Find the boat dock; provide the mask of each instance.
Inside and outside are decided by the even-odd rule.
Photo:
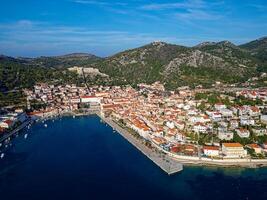
[[[19,126],[10,132],[6,134],[2,137],[0,139],[0,143],[1,143],[12,136],[13,135],[27,126],[31,121],[31,119],[28,119],[28,120],[24,122]]]
[[[179,172],[183,170],[183,165],[165,154],[155,150],[148,147],[144,144],[138,139],[136,138],[125,129],[121,127],[116,123],[109,118],[105,118],[99,115],[98,115],[100,118],[115,130],[129,142],[133,145],[147,157],[152,161],[165,172],[169,175]]]

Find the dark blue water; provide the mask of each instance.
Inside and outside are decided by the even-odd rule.
[[[197,167],[185,167],[183,172],[169,177],[118,134],[112,132],[111,128],[101,123],[97,116],[80,118],[66,118],[59,120],[47,122],[49,128],[44,128],[42,123],[36,124],[29,130],[25,130],[22,135],[12,141],[12,146],[6,149],[6,157],[0,161],[0,199],[6,200],[31,199],[37,200],[58,199],[90,199],[94,200],[101,199],[121,199],[125,200],[134,199],[203,199],[258,199],[256,200],[267,199],[267,169],[228,169]],[[29,135],[26,140],[23,136],[26,131]]]

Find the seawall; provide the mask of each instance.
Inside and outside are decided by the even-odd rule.
[[[170,175],[178,172],[183,170],[183,165],[179,162],[171,158],[167,155],[163,153],[156,152],[156,151],[148,147],[144,144],[138,139],[136,138],[126,130],[121,127],[110,119],[111,118],[106,118],[98,114],[99,117],[110,126],[129,142],[133,145],[147,157],[165,172]]]

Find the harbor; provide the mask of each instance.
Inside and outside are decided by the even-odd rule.
[[[98,116],[106,123],[110,126],[129,142],[145,155],[148,158],[169,175],[174,174],[183,170],[183,165],[190,166],[217,166],[226,168],[231,167],[239,167],[250,168],[267,167],[267,159],[223,159],[225,160],[219,159],[214,159],[199,157],[185,156],[181,156],[173,154],[161,148],[157,145],[152,143],[153,147],[152,148],[147,146],[141,141],[132,135],[127,129],[123,128],[115,122],[110,118],[103,117],[102,115],[97,113]]]
[[[170,175],[174,174],[183,170],[183,165],[179,162],[176,161],[170,157],[166,154],[158,152],[153,149],[148,147],[139,140],[136,138],[125,129],[121,127],[111,119],[110,118],[106,118],[98,114],[99,117],[116,131],[130,143],[134,146],[159,167],[165,172],[169,175]]]

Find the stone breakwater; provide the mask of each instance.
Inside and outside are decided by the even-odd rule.
[[[109,118],[104,118],[103,116],[99,115],[98,115],[100,118],[115,130],[123,137],[129,142],[133,145],[147,157],[152,161],[165,172],[170,175],[178,172],[183,170],[183,165],[179,162],[171,158],[167,155],[164,153],[160,153],[151,148],[148,147],[144,144],[138,139],[136,138],[126,130],[121,127],[116,123]]]

